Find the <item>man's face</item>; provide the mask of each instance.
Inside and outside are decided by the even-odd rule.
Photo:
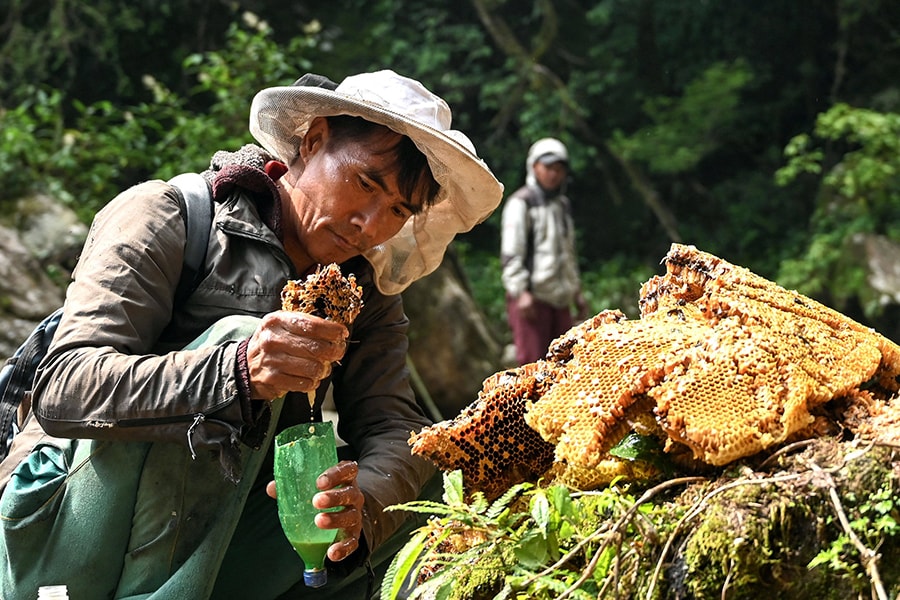
[[[566,163],[562,162],[555,162],[548,165],[538,161],[534,163],[533,168],[536,180],[543,189],[550,191],[559,189],[567,177],[568,169]]]
[[[302,162],[295,163],[287,177],[294,184],[286,186],[290,200],[284,211],[285,246],[299,269],[332,262],[341,263],[393,237],[418,208],[399,195],[396,170],[391,168],[392,156],[382,150],[392,146],[401,136],[391,132],[364,143],[352,141],[336,141],[330,137],[324,120],[315,120],[308,133],[301,154]]]

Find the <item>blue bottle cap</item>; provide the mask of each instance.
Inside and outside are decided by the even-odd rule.
[[[304,582],[306,586],[317,588],[327,584],[327,571],[324,569],[306,569],[304,572]]]

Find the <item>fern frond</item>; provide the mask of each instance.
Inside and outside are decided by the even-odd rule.
[[[492,503],[486,514],[486,518],[494,519],[510,506],[508,505],[521,493],[533,487],[533,484],[527,483],[521,483],[513,486]]]

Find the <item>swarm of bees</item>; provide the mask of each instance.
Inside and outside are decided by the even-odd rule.
[[[630,320],[618,310],[605,311],[574,327],[551,344],[545,359],[488,377],[476,401],[456,417],[411,434],[412,453],[428,458],[444,471],[461,469],[468,492],[480,491],[492,499],[517,482],[542,478],[592,490],[618,477],[643,478],[655,473],[651,466],[611,456],[610,450],[632,432],[657,438],[666,454],[682,465],[719,466],[769,450],[785,442],[839,429],[890,442],[900,440],[900,401],[894,399],[900,386],[900,347],[874,331],[813,300],[691,246],[674,244],[664,259],[667,272],[646,282],[640,290],[640,319]]]

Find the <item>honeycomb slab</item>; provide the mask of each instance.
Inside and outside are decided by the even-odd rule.
[[[495,489],[520,481],[524,473],[538,473],[545,464],[533,462],[536,447],[534,432],[553,449],[553,464],[543,474],[582,489],[593,489],[617,476],[636,477],[651,470],[619,463],[608,453],[624,436],[649,419],[655,424],[650,428],[672,455],[688,456],[696,464],[719,466],[762,452],[799,436],[815,435],[814,419],[824,405],[836,400],[843,406],[841,427],[887,440],[900,439],[900,401],[893,400],[899,389],[900,347],[874,331],[817,302],[694,247],[674,244],[664,259],[666,273],[648,280],[640,289],[640,319],[629,320],[619,311],[605,311],[578,325],[552,343],[544,360],[520,368],[520,373],[547,373],[541,386],[522,376],[507,378],[501,387],[487,385],[477,400],[450,423],[436,425],[413,436],[413,452],[427,457],[445,471],[465,466],[464,479],[472,490]],[[503,472],[484,468],[500,459],[506,465]],[[465,440],[465,462],[457,459]],[[517,470],[514,463],[521,462],[530,468]],[[490,416],[502,411],[502,420]],[[520,419],[527,427],[514,425]]]

